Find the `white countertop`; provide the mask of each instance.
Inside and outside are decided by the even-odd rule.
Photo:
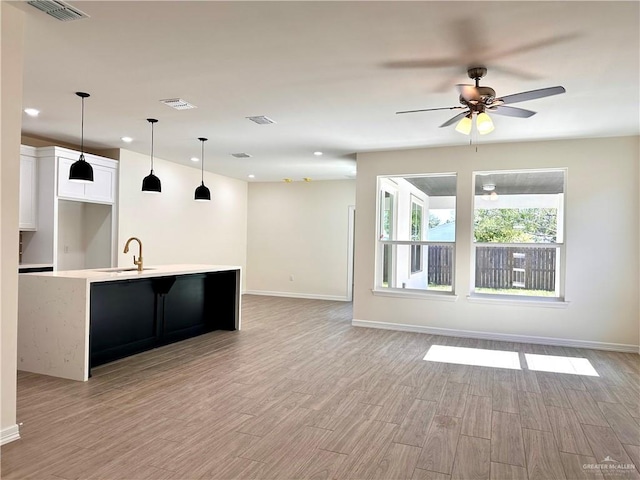
[[[190,274],[223,271],[240,270],[240,266],[216,265],[179,264],[177,265],[157,265],[145,266],[143,271],[139,272],[135,266],[117,267],[111,268],[79,270],[46,272],[28,273],[20,274],[23,275],[75,279],[86,279],[89,283],[111,281],[136,279],[139,278],[148,278],[161,276]]]

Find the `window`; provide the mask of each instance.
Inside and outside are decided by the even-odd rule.
[[[473,284],[474,294],[507,295],[559,298],[563,298],[561,271],[561,266],[564,255],[563,231],[565,179],[565,170],[523,170],[507,172],[476,172],[474,203],[475,278]]]
[[[455,226],[456,178],[455,174],[438,174],[434,175],[402,176],[387,176],[378,178],[378,222],[376,276],[376,289],[402,289],[453,292],[453,263],[455,251]]]

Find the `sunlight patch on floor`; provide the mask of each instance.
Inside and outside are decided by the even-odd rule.
[[[545,355],[529,354],[525,354],[525,357],[528,369],[536,371],[571,374],[576,375],[599,376],[587,358],[565,357]]]
[[[511,351],[502,351],[471,348],[455,347],[439,345],[432,345],[423,360],[436,362],[488,367],[512,369],[521,370],[518,353]]]

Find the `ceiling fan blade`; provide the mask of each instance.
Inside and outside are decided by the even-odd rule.
[[[542,76],[518,69],[496,65],[492,65],[491,68],[492,71],[497,72],[514,77],[519,78],[526,80],[538,80],[542,79]]]
[[[536,41],[499,52],[492,55],[492,59],[499,59],[547,47],[560,43],[572,40],[580,36],[578,33],[572,33],[571,34],[561,35],[554,37]]]
[[[473,85],[467,84],[457,84],[456,87],[464,99],[468,101],[476,101],[480,100],[480,95],[477,88]]]
[[[452,57],[452,58],[431,59],[419,60],[389,61],[382,64],[384,68],[401,69],[428,68],[437,68],[454,67],[458,65],[458,60]]]
[[[470,112],[468,109],[467,111],[460,113],[457,115],[451,118],[445,122],[441,125],[440,124],[440,128],[449,126],[455,123],[463,118],[469,114]]]
[[[503,106],[497,106],[489,109],[490,112],[495,114],[513,117],[528,118],[536,114],[537,112],[520,108],[515,107]]]
[[[447,28],[453,36],[451,40],[457,51],[459,63],[466,66],[475,65],[483,65],[486,59],[486,53],[491,50],[488,43],[487,30],[478,19],[475,15],[469,14],[467,16],[453,20]]]
[[[506,104],[521,102],[545,97],[564,93],[566,92],[565,88],[561,86],[557,86],[555,87],[551,87],[535,90],[509,95],[496,99],[496,101],[501,101]]]
[[[401,111],[395,113],[397,114],[414,113],[431,111],[444,110],[445,110],[463,109],[467,107],[455,106],[453,107],[444,107],[438,108],[422,109],[406,111]]]

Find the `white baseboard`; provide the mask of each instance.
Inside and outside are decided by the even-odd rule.
[[[263,290],[246,290],[243,294],[257,295],[264,296],[287,297],[291,298],[312,299],[322,300],[339,301],[350,301],[346,296],[325,295],[317,294],[297,293],[291,292],[261,291]]]
[[[0,446],[16,440],[20,439],[19,428],[20,427],[16,424],[13,425],[0,430]]]
[[[437,335],[503,341],[521,343],[540,344],[544,345],[603,350],[631,353],[640,353],[638,345],[610,343],[559,338],[485,332],[450,329],[424,326],[362,320],[352,319],[352,326],[422,333]]]

